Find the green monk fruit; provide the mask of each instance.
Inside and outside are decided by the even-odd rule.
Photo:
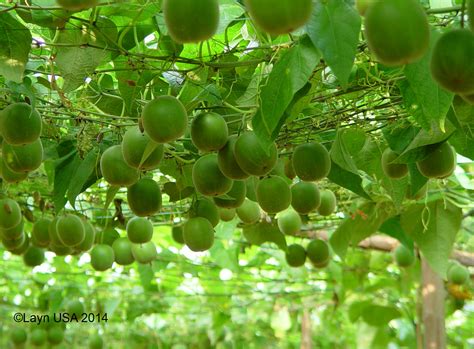
[[[30,343],[34,346],[41,346],[45,344],[47,340],[47,331],[42,328],[35,328],[31,331],[30,336]]]
[[[381,63],[390,66],[395,66],[407,64],[417,61],[427,52],[429,45],[430,31],[427,17],[425,13],[424,9],[418,0],[392,0],[388,1],[374,1],[367,9],[365,13],[365,36],[370,49]]]
[[[316,184],[310,182],[306,182],[302,181],[295,184],[291,187],[292,198],[291,205],[298,213],[303,214],[307,214],[315,210],[320,206],[321,200],[320,196],[320,192]]]
[[[145,243],[151,240],[153,233],[153,226],[151,222],[147,219],[142,217],[134,217],[128,221],[126,228],[128,239],[133,243]]]
[[[40,114],[27,103],[14,103],[2,110],[0,116],[0,132],[6,142],[12,145],[23,145],[32,143],[38,140],[40,136],[42,128],[42,122]]]
[[[246,197],[250,200],[256,202],[257,202],[256,192],[256,188],[259,181],[258,177],[252,176],[245,180],[246,186]]]
[[[219,214],[217,206],[210,200],[206,198],[202,198],[195,201],[190,208],[189,213],[189,218],[198,217],[206,218],[212,225],[214,228],[219,222]]]
[[[31,267],[39,266],[40,265],[44,262],[45,258],[44,254],[44,250],[38,247],[34,246],[30,246],[25,252],[23,255],[23,260],[25,265]]]
[[[74,315],[78,318],[81,318],[83,313],[85,312],[85,308],[83,303],[79,300],[77,299],[73,299],[67,303],[66,310],[69,315]]]
[[[219,210],[219,215],[221,221],[228,222],[233,220],[236,214],[236,209],[234,208],[225,208],[219,207],[218,212]]]
[[[28,177],[28,172],[22,172],[18,173],[11,170],[8,167],[3,160],[3,158],[0,158],[0,176],[5,182],[10,183],[18,183],[24,180]]]
[[[186,110],[182,103],[176,98],[172,96],[160,96],[146,104],[142,111],[141,118],[145,133],[150,137],[150,139],[158,143],[166,143],[171,142],[183,136],[186,130],[188,122],[188,118]]]
[[[23,234],[24,230],[24,221],[25,220],[21,219],[20,223],[19,223],[13,227],[7,229],[1,228],[0,229],[0,236],[4,238],[9,240],[13,240],[17,239]]]
[[[18,173],[24,173],[28,172],[33,171],[40,167],[43,159],[43,148],[41,140],[37,138],[37,140],[31,143],[24,145],[13,145],[3,142],[2,146],[3,160],[8,168],[12,171]]]
[[[298,244],[293,244],[289,245],[286,252],[285,253],[285,258],[289,266],[294,267],[299,267],[303,266],[306,260],[306,251],[303,246],[302,246]]]
[[[157,168],[164,156],[164,148],[163,144],[153,142],[147,134],[141,132],[138,126],[134,126],[127,130],[123,137],[122,144],[122,151],[125,162],[131,167],[142,170],[152,170]]]
[[[251,224],[255,223],[259,221],[261,217],[261,213],[259,204],[255,202],[248,199],[245,199],[242,205],[236,209],[236,211],[237,215],[242,222],[247,224]]]
[[[172,227],[172,237],[175,242],[179,244],[184,244],[183,230],[183,226],[181,225],[176,225]]]
[[[84,240],[85,236],[85,231],[83,223],[81,219],[77,216],[70,214],[61,217],[57,220],[56,225],[57,236],[64,246],[74,247],[80,244]]]
[[[97,271],[104,271],[111,268],[113,264],[115,259],[114,252],[111,246],[104,244],[94,245],[90,253],[92,267]]]
[[[277,214],[277,223],[280,230],[283,234],[290,235],[294,235],[300,231],[302,225],[302,221],[300,215],[293,209],[290,208]]]
[[[249,174],[242,170],[237,161],[234,154],[235,144],[238,138],[237,134],[229,136],[227,141],[223,148],[220,149],[218,153],[218,165],[223,174],[230,179],[239,180],[245,179],[249,177]]]
[[[192,171],[192,178],[196,191],[207,196],[218,196],[226,193],[232,188],[233,181],[224,175],[219,168],[216,154],[208,154],[201,157],[194,163]]]
[[[12,343],[18,346],[22,345],[23,344],[27,341],[27,332],[22,328],[13,328],[10,332],[10,339]]]
[[[330,253],[328,244],[324,240],[318,239],[313,239],[307,246],[306,250],[307,256],[314,266],[318,267],[322,267],[326,266],[330,258]]]
[[[169,33],[173,40],[179,43],[187,43],[198,42],[210,39],[214,35],[217,30],[219,22],[219,5],[218,0],[164,0],[162,6],[165,23]]]
[[[191,125],[191,138],[194,145],[200,150],[206,152],[219,150],[226,145],[228,137],[228,127],[223,117],[219,114],[210,112],[211,113],[201,113],[195,117]]]
[[[395,248],[393,254],[394,259],[397,265],[404,268],[411,266],[415,261],[415,257],[414,252],[410,250],[405,246],[401,244]]]
[[[184,223],[183,230],[183,235],[186,246],[191,250],[195,252],[205,251],[211,248],[214,242],[214,230],[211,224],[207,219],[200,217],[191,218]]]
[[[143,264],[147,264],[152,262],[156,259],[158,255],[155,244],[154,245],[153,241],[149,241],[143,244],[132,244],[132,252],[133,256],[137,262]]]
[[[48,329],[47,336],[48,342],[53,345],[57,345],[61,343],[64,339],[64,331],[61,327],[56,325]]]
[[[336,206],[337,202],[335,194],[332,191],[328,190],[322,190],[320,193],[321,202],[319,207],[318,208],[318,213],[323,216],[328,216],[334,213]]]
[[[270,214],[277,213],[284,210],[290,206],[291,202],[291,191],[287,183],[281,177],[275,176],[270,176],[259,181],[256,190],[257,200],[261,208],[265,211]]]
[[[119,186],[123,186],[127,187],[132,185],[137,182],[139,178],[139,174],[138,170],[134,168],[129,166],[125,161],[122,152],[122,147],[119,145],[115,145],[105,150],[101,157],[100,162],[100,166],[102,174],[104,178],[110,185]]]
[[[297,176],[304,181],[318,181],[324,178],[329,174],[331,167],[331,160],[328,152],[325,147],[318,143],[308,143],[299,145],[295,148],[292,159],[294,169]]]
[[[161,209],[162,201],[161,191],[157,182],[150,178],[142,178],[127,189],[127,201],[132,212],[136,215],[141,217],[153,215]]]
[[[129,239],[125,237],[121,237],[113,242],[112,247],[114,252],[115,262],[120,265],[128,265],[132,264],[135,260],[132,253],[132,244]]]
[[[381,162],[382,168],[386,176],[392,179],[399,179],[405,177],[408,173],[408,166],[405,164],[398,164],[393,162],[398,156],[398,154],[394,152],[388,147],[383,153],[381,158]]]
[[[104,345],[104,342],[102,338],[99,334],[95,333],[89,337],[89,349],[103,349]]]
[[[456,166],[456,154],[452,147],[446,142],[432,146],[428,146],[430,151],[426,157],[416,163],[417,167],[421,174],[428,178],[445,178],[449,176],[453,173]]]
[[[250,175],[263,176],[269,173],[275,165],[277,160],[277,151],[276,144],[273,142],[267,150],[261,144],[258,138],[254,132],[246,132],[239,136],[235,144],[234,151],[234,155],[237,162],[241,169]]]
[[[448,281],[454,284],[458,285],[462,285],[464,284],[468,281],[469,277],[469,272],[467,268],[461,265],[457,264],[448,269]]]
[[[249,13],[251,18],[259,28],[268,33],[276,35],[289,33],[303,26],[309,19],[312,12],[312,0],[280,0],[276,1],[270,0],[244,0],[244,3]]]
[[[83,252],[89,251],[92,247],[94,243],[95,239],[96,232],[94,227],[89,220],[83,219],[82,218],[82,222],[84,227],[84,238],[82,242],[74,248],[78,251]]]
[[[16,201],[8,198],[0,199],[0,228],[5,229],[13,228],[20,223],[22,216],[21,209]]]

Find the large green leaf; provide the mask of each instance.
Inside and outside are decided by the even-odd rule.
[[[337,164],[343,169],[358,175],[358,169],[356,164],[354,158],[363,148],[366,138],[365,132],[361,129],[342,129],[337,132],[335,140],[331,148],[330,153],[332,161]]]
[[[29,29],[15,19],[7,12],[0,13],[0,75],[4,76],[6,80],[11,80],[20,83],[23,79],[23,75],[32,43],[32,36]]]
[[[457,234],[460,228],[462,219],[462,210],[448,201],[440,200],[430,202],[426,205],[414,205],[401,215],[401,225],[404,231],[413,239],[432,268],[443,277],[445,277],[448,264],[448,260]]]
[[[322,52],[323,57],[340,82],[343,86],[347,85],[350,74],[353,66],[359,40],[359,36],[361,27],[361,18],[354,6],[349,5],[347,2],[339,0],[329,0],[325,1],[316,1],[314,10],[312,16],[307,26],[307,32],[315,46]]]
[[[362,186],[362,178],[358,175],[343,169],[334,162],[331,165],[331,169],[329,175],[327,176],[330,181],[343,187],[357,194],[366,199],[371,200],[371,198]]]
[[[255,132],[263,144],[269,145],[277,136],[282,125],[282,118],[288,116],[284,113],[293,99],[294,95],[306,85],[315,67],[318,65],[320,56],[318,51],[306,36],[300,42],[283,54],[280,60],[275,64],[265,85],[262,87],[260,95],[260,107],[253,118],[252,123]]]
[[[99,152],[98,148],[94,148],[89,152],[81,162],[73,176],[69,185],[67,192],[67,197],[72,206],[74,207],[76,198],[81,192],[85,190],[84,186],[90,177],[94,172],[97,168],[97,164],[99,160]]]

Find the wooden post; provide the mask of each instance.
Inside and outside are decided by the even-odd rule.
[[[312,349],[312,343],[311,322],[309,310],[305,308],[303,311],[301,325],[301,342],[300,349]]]
[[[446,349],[445,312],[445,292],[444,283],[441,277],[433,271],[424,258],[421,258],[422,266],[422,283],[421,287],[422,305],[422,316],[424,335],[424,349]]]

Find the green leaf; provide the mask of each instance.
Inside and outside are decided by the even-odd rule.
[[[364,198],[371,200],[371,197],[367,193],[362,186],[362,178],[358,175],[343,169],[334,162],[331,165],[331,169],[329,174],[328,179],[334,183],[339,185],[359,195]]]
[[[306,36],[295,46],[288,50],[274,66],[265,85],[262,87],[260,95],[260,107],[252,120],[253,128],[263,145],[269,145],[277,136],[280,130],[285,113],[292,100],[294,95],[305,86],[313,71],[319,62],[319,52]]]
[[[67,193],[67,197],[72,206],[74,207],[76,198],[79,194],[85,190],[84,186],[97,167],[97,163],[99,160],[99,152],[97,148],[91,150],[81,162],[71,180]]]
[[[139,275],[143,289],[148,292],[157,290],[157,286],[153,284],[152,283],[152,282],[154,278],[154,272],[151,264],[145,264],[137,263],[137,267],[139,274]]]
[[[399,318],[403,315],[399,311],[396,307],[390,306],[385,306],[373,304],[368,304],[363,310],[361,315],[364,321],[370,325],[378,327],[380,326],[384,326],[394,319]]]
[[[239,272],[238,254],[239,256],[239,246],[236,245],[229,248],[226,248],[223,243],[219,240],[215,240],[214,244],[210,250],[210,253],[213,260],[218,266],[222,268],[226,268],[234,272]]]
[[[441,34],[437,31],[433,30],[431,34],[430,47],[429,51],[421,60],[405,66],[405,72],[414,100],[405,100],[405,104],[407,108],[413,111],[412,116],[424,129],[429,130],[435,124],[441,131],[445,131],[445,121],[446,115],[452,103],[454,94],[442,88],[436,83],[432,77],[430,69],[430,63],[434,44]]]
[[[328,0],[326,1],[316,1],[314,10],[311,18],[306,28],[307,32],[315,46],[321,51],[324,59],[339,80],[342,86],[346,86],[355,60],[361,27],[361,18],[354,6],[350,5],[344,1],[338,0]]]
[[[7,12],[0,13],[0,74],[4,76],[6,80],[11,80],[18,83],[22,82],[26,64],[27,63],[32,41],[32,37],[29,29],[15,19]]]
[[[401,216],[401,225],[404,231],[413,239],[432,268],[443,277],[446,277],[446,273],[448,265],[448,261],[455,239],[457,233],[461,227],[462,217],[462,210],[451,203],[440,199],[429,203],[426,205],[413,205],[405,212]]]
[[[104,206],[105,209],[107,209],[110,205],[118,192],[120,189],[120,187],[118,186],[109,186],[106,193],[106,200]]]
[[[337,164],[343,169],[358,175],[358,169],[356,164],[354,158],[362,149],[365,143],[366,135],[364,131],[360,129],[342,129],[337,132],[335,140],[331,148],[330,153],[332,161]]]
[[[69,187],[71,183],[71,180],[75,174],[81,162],[79,155],[77,154],[77,150],[74,149],[72,152],[61,158],[55,161],[54,180],[53,200],[55,208],[56,213],[60,211],[65,205],[67,201],[65,197],[66,192]]]
[[[400,220],[400,216],[395,216],[387,220],[380,226],[379,231],[397,239],[404,245],[408,248],[412,250],[414,248],[414,244],[412,240],[406,235],[401,225]]]

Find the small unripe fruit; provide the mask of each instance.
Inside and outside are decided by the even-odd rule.
[[[405,177],[408,173],[408,166],[405,164],[401,164],[391,163],[399,156],[389,148],[386,148],[382,155],[381,162],[382,168],[386,176],[393,179],[399,179]]]
[[[304,181],[318,181],[324,178],[329,174],[331,167],[331,160],[328,152],[325,147],[318,143],[309,143],[307,144],[301,144],[295,148],[292,159],[295,172],[300,179]]]
[[[298,244],[293,244],[288,246],[285,256],[287,262],[289,266],[294,267],[298,267],[303,266],[306,260],[306,252],[304,248],[300,245]]]

